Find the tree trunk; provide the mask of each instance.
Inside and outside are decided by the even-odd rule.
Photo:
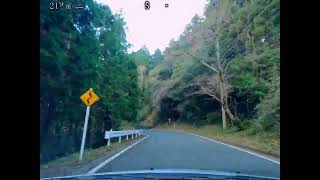
[[[221,106],[222,115],[223,129],[226,129],[226,112],[223,106]]]
[[[224,99],[225,96],[223,80],[222,73],[221,69],[222,70],[220,62],[220,53],[219,38],[216,38],[216,55],[218,63],[219,74],[219,78],[220,94],[220,101],[223,103],[225,102]],[[226,129],[227,124],[226,117],[226,112],[223,104],[222,103],[221,105],[222,121],[223,125],[223,129]]]
[[[224,91],[223,83],[221,77],[222,76],[218,76],[221,78],[219,78],[220,94],[220,101],[224,103],[224,96],[225,98]],[[222,121],[223,125],[223,129],[226,129],[226,112],[223,104],[221,104]]]
[[[232,113],[229,107],[228,106],[227,104],[225,107],[225,111],[226,111],[231,121],[235,121],[236,119],[236,118]]]
[[[220,95],[220,100],[222,103],[221,105],[222,113],[223,129],[226,129],[226,123],[227,123],[226,119],[226,115],[227,113],[232,123],[234,121],[237,119],[233,114],[230,109],[228,103],[228,94],[225,90],[225,84],[223,75],[220,71],[219,77]]]

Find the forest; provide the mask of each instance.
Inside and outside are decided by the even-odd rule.
[[[48,8],[49,0],[40,0],[40,162],[42,163],[79,150],[85,113],[85,107],[79,97],[91,87],[101,99],[92,106],[87,135],[86,147],[95,148],[105,144],[103,137],[105,131],[111,129],[115,130],[124,129],[129,125],[133,128],[151,128],[163,123],[167,123],[169,118],[174,122],[182,122],[197,127],[209,124],[214,124],[224,129],[246,130],[251,135],[266,133],[280,139],[280,0],[209,0],[203,17],[195,15],[178,39],[170,41],[169,46],[162,52],[159,48],[151,55],[145,46],[135,52],[127,52],[131,45],[126,41],[125,22],[121,14],[113,14],[109,7],[90,0],[86,0],[86,8],[79,13],[66,10],[53,11]]]

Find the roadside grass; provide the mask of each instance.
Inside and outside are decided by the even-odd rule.
[[[85,149],[82,161],[79,160],[80,152],[72,153],[72,154],[61,157],[44,164],[40,164],[40,177],[44,177],[61,176],[71,175],[76,171],[83,167],[84,166],[88,165],[99,158],[100,158],[109,154],[114,150],[120,149],[126,145],[130,142],[132,142],[131,138],[130,137],[128,141],[124,138],[121,143],[119,143],[117,138],[114,138],[109,148],[107,145],[94,149]],[[135,141],[142,138],[143,136],[133,139]]]
[[[173,125],[163,124],[156,126],[155,129],[168,130],[183,132],[187,132],[199,135],[216,140],[230,144],[246,148],[265,154],[273,156],[279,158],[280,156],[280,139],[276,135],[268,133],[258,133],[254,135],[250,134],[250,130],[237,131],[233,128],[225,130],[217,125],[206,125],[197,127],[190,125],[182,123],[176,123],[175,127],[174,129]]]
[[[122,119],[121,124],[119,128],[119,130],[128,130],[135,129],[135,125],[137,125],[135,123],[123,120]]]

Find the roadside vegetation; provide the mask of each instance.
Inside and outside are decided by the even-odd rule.
[[[278,158],[280,157],[280,139],[273,134],[267,133],[261,133],[253,135],[252,134],[249,129],[242,131],[237,131],[236,127],[225,130],[220,126],[216,125],[205,125],[197,127],[190,125],[186,124],[176,123],[174,128],[172,123],[171,125],[166,124],[162,124],[155,127],[155,129],[166,130],[191,133],[203,136],[211,139],[216,140],[223,142],[240,147],[248,148],[249,149]]]
[[[130,129],[138,121],[137,114],[141,106],[141,90],[138,83],[139,76],[136,63],[127,51],[129,45],[126,40],[125,25],[121,14],[112,14],[109,7],[90,0],[85,1],[87,7],[80,12],[63,9],[54,12],[48,8],[49,0],[40,0],[40,7],[40,120],[40,163],[44,163],[62,156],[79,151],[81,140],[86,106],[80,101],[80,96],[91,87],[101,99],[93,105],[91,109],[86,142],[86,147],[97,148],[105,144],[104,132],[111,129],[118,130],[123,126]]]
[[[243,1],[224,0],[220,1],[211,0],[207,5],[204,17],[195,16],[190,24],[186,26],[185,31],[177,40],[172,40],[169,45],[163,53],[163,60],[149,72],[146,84],[151,85],[145,88],[151,92],[148,104],[152,107],[152,111],[146,117],[142,123],[147,127],[158,127],[173,121],[183,129],[211,137],[276,155],[280,156],[280,7],[279,0]]]
[[[46,163],[40,164],[40,177],[46,177],[61,176],[72,175],[83,174],[87,172],[103,161],[99,160],[101,158],[110,156],[112,153],[117,152],[121,149],[125,147],[129,144],[134,142],[142,138],[144,136],[132,139],[130,137],[128,141],[124,139],[119,143],[117,138],[112,139],[111,146],[104,145],[94,149],[90,148],[85,150],[83,156],[83,160],[79,162],[79,152],[69,154],[50,161]]]

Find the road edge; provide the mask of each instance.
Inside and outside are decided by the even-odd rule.
[[[183,132],[187,134],[188,134],[202,138],[207,139],[207,140],[215,142],[229,147],[232,148],[248,153],[252,155],[254,155],[264,159],[268,160],[272,162],[280,165],[280,161],[275,160],[261,155],[251,151],[243,149],[244,148],[237,147],[233,145],[232,145],[222,142],[212,139],[199,135],[187,132]]]
[[[87,174],[88,172],[86,174],[86,171],[82,173],[78,173],[69,175],[64,175],[48,177],[40,177],[40,180],[49,180],[63,178],[73,178],[80,177],[86,175],[90,175],[92,174]],[[128,146],[124,148],[124,149],[110,157],[106,160],[102,161],[102,163],[101,163],[96,166],[94,166],[94,168],[88,168],[92,170],[98,166],[99,165],[108,160],[112,161],[109,159],[113,158],[112,160],[114,159],[116,155],[118,156],[123,153],[124,153],[124,151],[129,149],[140,142],[150,136],[148,136],[148,135],[144,137],[135,142]]]
[[[138,141],[132,144],[116,154],[106,160],[90,170],[91,171],[89,171],[85,174],[88,175],[92,174],[96,172],[104,166],[106,165],[117,157],[119,156],[139,143],[146,139],[150,137],[148,134],[147,136],[146,136]]]

